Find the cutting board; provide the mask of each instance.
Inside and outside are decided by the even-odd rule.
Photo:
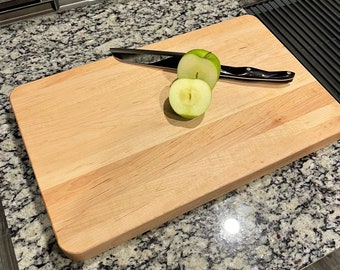
[[[17,87],[10,98],[35,175],[59,245],[66,255],[75,260],[84,260],[153,228],[173,218],[297,159],[340,138],[340,106],[274,36],[254,16],[246,15],[159,42],[145,47],[151,49],[180,51],[184,52],[194,48],[205,48],[217,54],[223,64],[235,66],[252,66],[268,70],[291,70],[297,73],[294,81],[288,84],[219,80],[213,91],[213,100],[207,112],[201,117],[191,120],[184,120],[174,114],[169,106],[168,97],[169,86],[177,74],[157,69],[121,63],[110,57]]]

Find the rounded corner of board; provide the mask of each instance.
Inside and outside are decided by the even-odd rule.
[[[17,95],[20,95],[21,90],[22,92],[23,85],[20,85],[18,86],[12,90],[12,91],[9,96],[9,98],[11,102],[12,103],[14,99],[15,99]]]
[[[241,18],[245,18],[249,21],[253,21],[255,23],[259,23],[263,24],[262,23],[255,15],[251,14],[245,14],[239,17]]]
[[[71,245],[63,243],[58,240],[57,241],[58,245],[62,252],[70,259],[74,261],[78,261],[80,262],[84,261],[88,259],[93,256],[92,255],[91,250],[81,250],[76,248],[76,245]]]

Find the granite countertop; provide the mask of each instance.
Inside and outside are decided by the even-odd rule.
[[[181,0],[169,1],[146,1],[121,1],[103,1],[93,5],[77,9],[30,19],[0,28],[0,177],[0,194],[16,256],[21,269],[299,269],[314,262],[340,246],[340,180],[340,141],[334,143],[232,192],[192,211],[84,262],[74,262],[63,255],[56,242],[9,100],[9,95],[16,86],[109,56],[109,47],[138,47],[235,17],[244,13],[238,1],[206,0],[188,1]]]

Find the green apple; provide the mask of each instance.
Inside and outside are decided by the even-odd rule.
[[[220,76],[221,66],[220,62],[217,56],[211,52],[203,49],[193,49],[184,54],[179,62],[177,69],[177,74],[178,78],[184,78],[199,79],[203,80],[208,83],[211,89],[213,89]]]
[[[185,118],[190,119],[197,117],[203,114],[208,108],[211,102],[212,96],[212,92],[210,86],[204,81],[200,79],[182,78],[177,79],[171,84],[169,92],[169,102],[174,111],[179,115]]]

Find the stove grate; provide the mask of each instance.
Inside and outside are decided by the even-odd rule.
[[[340,0],[273,0],[271,1],[263,1],[257,4],[248,6],[244,8],[247,13],[256,16],[287,48],[323,86],[340,104],[340,58],[339,54],[340,48],[339,42],[340,32]]]

